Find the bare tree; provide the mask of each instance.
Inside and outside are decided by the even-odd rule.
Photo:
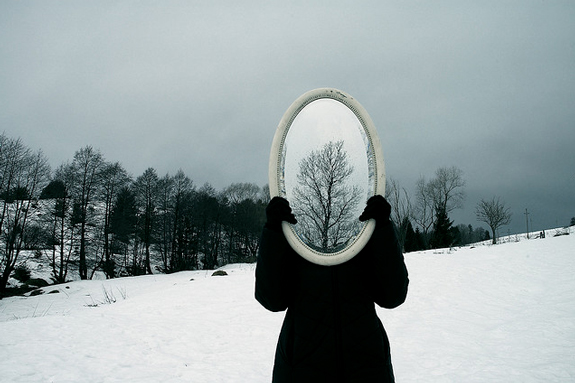
[[[222,194],[226,203],[227,217],[226,227],[227,231],[228,247],[228,261],[236,262],[254,259],[258,248],[260,231],[262,223],[260,217],[263,210],[261,203],[262,190],[258,185],[251,183],[234,183],[225,188]]]
[[[71,196],[70,191],[72,187],[73,179],[71,172],[71,166],[68,164],[62,164],[55,170],[53,178],[53,183],[57,185],[57,190],[51,197],[55,199],[52,214],[54,218],[54,227],[53,232],[55,241],[58,246],[58,256],[56,256],[56,248],[53,249],[52,256],[52,279],[58,283],[65,283],[67,275],[69,263],[76,245],[75,242],[76,234],[75,232],[76,226],[73,221],[71,205]]]
[[[152,268],[150,264],[150,247],[152,244],[152,234],[154,230],[156,218],[156,207],[163,201],[164,213],[168,208],[168,203],[171,186],[170,182],[166,181],[163,185],[164,187],[160,189],[160,183],[155,168],[147,168],[142,175],[137,178],[133,185],[137,205],[141,209],[140,214],[140,236],[144,245],[145,261],[144,260],[146,273],[152,274]],[[161,235],[165,242],[161,242],[166,246],[160,246],[160,251],[164,265],[164,269],[168,269],[168,251],[166,238],[168,230],[166,224]],[[132,264],[129,268],[134,274],[139,267],[137,259],[138,249],[138,244],[134,243],[134,255]],[[162,191],[165,198],[166,199],[162,199]]]
[[[255,184],[251,183],[233,183],[224,189],[223,194],[232,204],[236,204],[248,199],[256,202],[261,194],[261,190],[259,186]]]
[[[441,208],[447,214],[456,209],[462,207],[465,196],[464,188],[466,183],[463,177],[463,172],[458,168],[454,166],[448,168],[444,167],[438,169],[435,174],[435,178],[431,180],[428,186],[433,203],[435,212],[439,211]]]
[[[0,223],[0,232],[2,244],[0,251],[0,294],[4,291],[11,273],[14,269],[23,246],[29,234],[30,218],[36,205],[35,201],[38,199],[43,188],[47,184],[50,174],[50,169],[46,158],[41,151],[34,153],[22,143],[20,139],[11,139],[1,134],[0,139],[0,197],[1,202]]]
[[[436,170],[435,177],[427,182],[423,176],[417,181],[415,194],[416,202],[413,212],[414,221],[418,224],[422,232],[426,247],[428,247],[431,234],[430,232],[436,224],[437,217],[439,217],[441,212],[447,216],[450,212],[458,208],[461,208],[465,197],[463,172],[455,166],[447,168],[443,167]]]
[[[419,226],[423,235],[424,245],[427,249],[429,241],[429,235],[430,231],[433,226],[435,217],[433,203],[430,190],[430,184],[426,181],[424,177],[420,177],[417,182],[415,195],[416,203],[413,212],[413,219]]]
[[[80,225],[79,273],[81,279],[88,279],[87,264],[88,228],[88,221],[95,210],[89,208],[97,194],[98,190],[101,186],[102,176],[105,163],[100,152],[91,146],[87,146],[76,152],[69,169],[73,179],[71,186],[71,192],[74,202],[74,207],[75,211],[74,218]]]
[[[391,218],[397,228],[400,245],[403,247],[405,241],[409,220],[413,215],[411,199],[406,189],[399,186],[398,182],[394,179],[390,177],[386,183],[386,198],[392,208],[392,216]]]
[[[219,266],[219,257],[223,247],[223,224],[224,206],[221,195],[217,193],[214,187],[207,183],[197,190],[194,200],[194,211],[197,218],[198,234],[198,250],[202,257],[202,267],[205,269],[213,269]]]
[[[262,202],[262,203],[267,204],[269,203],[271,199],[270,192],[269,184],[265,184],[261,189],[261,192],[259,198]]]
[[[180,168],[172,178],[172,195],[170,212],[173,220],[170,265],[170,272],[192,269],[197,269],[198,261],[197,254],[191,250],[191,239],[194,229],[193,227],[194,223],[191,210],[195,187],[192,181]]]
[[[234,215],[235,233],[233,260],[235,262],[254,262],[259,248],[259,241],[261,233],[261,228],[265,221],[265,205],[260,201],[254,201],[251,199],[246,199],[234,205],[232,209]]]
[[[510,223],[511,219],[511,214],[508,207],[505,206],[504,202],[501,202],[499,198],[494,197],[488,201],[482,199],[476,207],[476,216],[478,221],[485,222],[490,228],[492,232],[492,243],[496,245],[497,235],[497,229]]]
[[[128,184],[131,180],[127,172],[118,161],[114,163],[105,163],[102,169],[102,185],[100,198],[104,203],[103,239],[104,239],[102,259],[98,266],[103,268],[105,273],[108,278],[115,276],[115,264],[112,258],[110,236],[111,232],[110,227],[110,219],[114,202],[119,191]]]
[[[343,141],[326,143],[321,149],[312,152],[299,162],[298,184],[294,189],[293,209],[300,226],[299,231],[305,238],[307,242],[324,251],[334,250],[346,244],[359,223],[358,217],[354,217],[354,210],[360,201],[362,193],[361,188],[355,185],[349,185],[348,180],[354,170],[353,166],[349,163],[347,155],[343,147]]]

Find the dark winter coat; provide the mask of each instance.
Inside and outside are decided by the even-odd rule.
[[[366,247],[351,260],[337,266],[321,266],[308,262],[294,252],[281,232],[264,228],[256,268],[256,299],[267,309],[273,311],[287,310],[277,346],[273,374],[273,382],[315,382],[394,382],[389,342],[382,324],[376,314],[374,303],[386,308],[393,308],[403,303],[407,295],[408,277],[402,253],[399,247],[392,224],[378,225]]]

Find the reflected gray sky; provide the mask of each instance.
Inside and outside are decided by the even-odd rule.
[[[430,178],[438,167],[457,165],[465,174],[468,195],[464,208],[453,213],[454,222],[478,225],[473,213],[477,201],[497,195],[504,199],[514,212],[511,232],[525,230],[525,207],[535,229],[567,224],[575,214],[575,128],[575,3],[568,1],[460,1],[428,2],[416,1],[318,2],[220,1],[216,2],[160,1],[31,1],[0,1],[0,127],[8,136],[21,137],[27,146],[44,150],[54,166],[71,159],[75,151],[88,144],[100,149],[107,160],[120,162],[135,176],[151,166],[163,174],[181,169],[199,185],[208,182],[220,189],[234,182],[266,183],[269,152],[275,129],[286,109],[301,94],[317,87],[334,87],[348,92],[368,110],[379,132],[385,156],[387,174],[411,191],[420,175]]]
[[[300,162],[314,151],[320,151],[327,143],[332,142],[344,141],[343,148],[347,155],[349,164],[354,167],[354,171],[348,180],[349,185],[358,185],[366,196],[361,198],[363,202],[367,201],[368,185],[368,165],[366,149],[364,141],[363,127],[352,111],[343,104],[333,99],[322,99],[311,102],[297,115],[292,124],[285,141],[286,154],[285,159],[285,175],[286,195],[289,201],[293,195],[293,188],[299,184],[297,178]],[[363,210],[364,205],[360,205],[354,215],[358,217]]]

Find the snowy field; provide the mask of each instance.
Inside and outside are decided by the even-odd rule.
[[[266,312],[253,298],[255,264],[241,264],[224,267],[229,276],[211,276],[211,272],[201,271],[108,280],[80,281],[44,288],[57,293],[25,298],[8,298],[0,301],[0,382],[270,382],[276,340],[284,314]],[[421,252],[405,254],[411,282],[407,302],[395,310],[377,310],[390,336],[396,379],[400,382],[575,382],[575,231],[571,235],[525,240],[492,246]]]

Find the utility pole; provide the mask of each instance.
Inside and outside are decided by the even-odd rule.
[[[529,239],[529,220],[528,218],[529,214],[527,208],[526,208],[524,213],[526,217],[526,227],[527,239]]]

